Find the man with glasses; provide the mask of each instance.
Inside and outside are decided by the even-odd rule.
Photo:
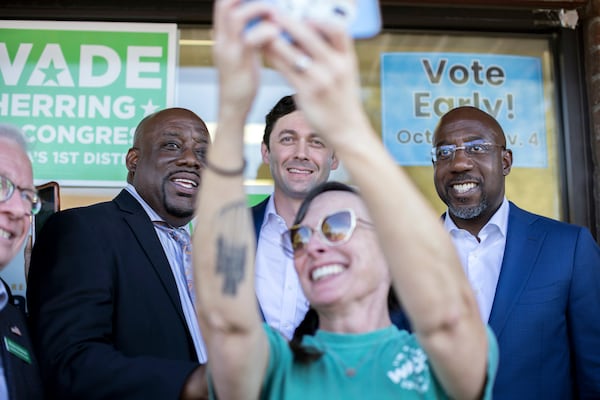
[[[21,249],[31,227],[31,217],[41,209],[41,201],[36,192],[33,182],[32,166],[26,151],[26,143],[19,129],[6,125],[0,125],[0,269],[4,269]],[[2,338],[0,345],[0,399],[42,399],[42,390],[37,361],[34,355],[25,319],[21,311],[10,303],[10,290],[4,281],[0,281],[0,334]]]
[[[443,224],[451,235],[476,296],[483,321],[487,321],[497,336],[500,350],[500,364],[494,390],[494,399],[600,399],[600,313],[594,311],[600,303],[600,249],[587,229],[552,220],[523,210],[505,198],[505,177],[510,173],[513,161],[512,151],[507,148],[503,129],[493,117],[475,107],[454,108],[442,117],[434,132],[432,154],[435,187],[439,196],[448,207]]]

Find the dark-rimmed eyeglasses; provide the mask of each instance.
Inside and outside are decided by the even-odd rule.
[[[431,149],[431,155],[433,163],[451,161],[454,159],[456,151],[463,150],[469,158],[474,158],[490,154],[496,147],[500,147],[505,151],[505,146],[488,142],[480,139],[466,142],[461,146],[451,144],[436,146]]]
[[[16,191],[19,191],[21,199],[26,202],[27,206],[30,210],[29,215],[33,215],[37,214],[40,210],[42,206],[42,202],[36,191],[32,189],[22,188],[14,184],[11,180],[4,176],[0,176],[0,203],[8,201]]]
[[[317,225],[317,229],[304,225],[295,225],[282,235],[282,246],[287,255],[294,255],[304,249],[310,240],[312,234],[316,231],[324,242],[331,246],[336,246],[347,242],[351,237],[356,227],[358,222],[366,225],[372,227],[373,223],[356,217],[355,212],[351,209],[345,209],[337,211],[322,218]]]

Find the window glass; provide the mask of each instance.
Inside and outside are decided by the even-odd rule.
[[[356,45],[359,58],[363,101],[372,123],[386,145],[435,207],[441,212],[446,208],[438,198],[432,180],[433,169],[429,160],[430,135],[443,112],[462,101],[497,114],[507,136],[508,147],[514,151],[514,166],[507,180],[507,197],[526,209],[560,220],[562,207],[559,192],[559,168],[557,146],[557,111],[555,99],[555,76],[549,36],[531,36],[387,31],[372,39],[358,41]],[[215,130],[217,95],[217,76],[212,64],[210,30],[196,27],[180,27],[179,68],[177,74],[177,105],[192,109],[205,119],[213,135]],[[277,72],[265,67],[261,73],[261,88],[247,122],[245,135],[247,160],[246,183],[249,194],[268,194],[272,190],[269,169],[262,163],[260,151],[265,115],[280,97],[294,92]],[[332,179],[349,180],[343,168],[333,174]]]

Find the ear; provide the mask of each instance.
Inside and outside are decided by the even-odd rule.
[[[267,148],[267,147],[263,141],[261,144],[261,152],[263,163],[269,165],[270,163],[269,155],[269,151]]]
[[[137,166],[138,157],[139,157],[137,148],[130,148],[127,153],[126,158],[126,167],[130,174],[134,174],[136,170]]]
[[[336,170],[338,168],[339,164],[339,160],[338,160],[336,155],[334,151],[332,154],[331,170]]]
[[[502,163],[503,175],[505,176],[509,175],[510,172],[512,167],[513,159],[512,151],[511,149],[507,149],[502,151]]]

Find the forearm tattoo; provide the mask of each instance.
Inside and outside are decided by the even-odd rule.
[[[219,214],[217,220],[217,253],[216,272],[224,276],[222,291],[223,295],[236,296],[238,287],[245,277],[245,272],[248,248],[248,240],[252,232],[248,230],[251,228],[249,212],[245,201],[240,201],[228,205],[223,208]]]

